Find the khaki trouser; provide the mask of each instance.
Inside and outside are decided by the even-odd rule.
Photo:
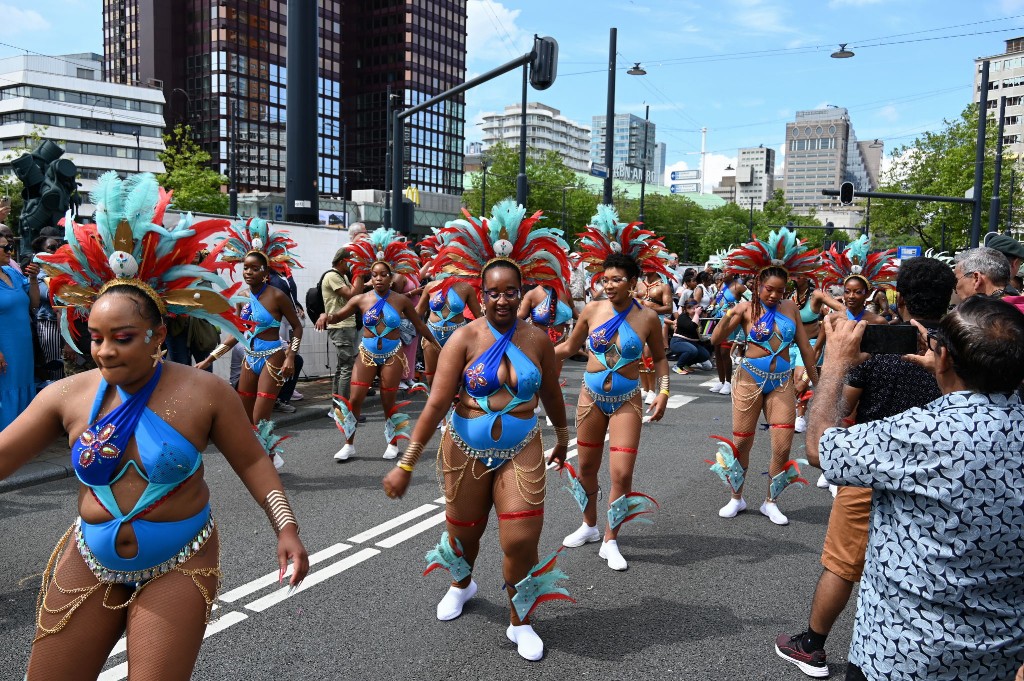
[[[336,349],[337,365],[333,380],[333,388],[334,394],[341,395],[347,399],[350,395],[350,388],[353,366],[357,353],[357,329],[353,327],[328,329],[329,337]]]

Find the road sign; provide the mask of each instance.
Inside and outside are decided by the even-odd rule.
[[[672,171],[670,180],[674,181],[687,180],[699,180],[701,176],[699,168],[694,170]]]
[[[922,253],[922,246],[900,246],[897,250],[897,257],[901,260],[914,257],[920,257]]]
[[[698,193],[700,192],[700,183],[684,183],[682,184],[670,184],[670,192],[673,194]]]
[[[592,164],[590,171],[590,175],[600,178],[607,178],[608,174],[608,171],[606,166],[598,164]]]

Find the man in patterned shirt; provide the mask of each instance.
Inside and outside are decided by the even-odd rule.
[[[776,640],[776,653],[791,662],[809,676],[823,678],[829,675],[824,645],[833,625],[848,603],[855,583],[861,579],[867,547],[872,492],[870,488],[840,486],[837,492],[830,516],[821,558],[823,570],[816,587],[806,630],[794,636],[780,634]],[[897,355],[878,354],[850,371],[846,377],[843,389],[843,422],[848,425],[867,423],[898,414],[914,407],[922,407],[941,396],[937,381],[928,370]],[[902,319],[918,321],[929,328],[936,328],[947,307],[957,281],[948,265],[934,258],[914,258],[903,262],[897,280],[897,308]],[[819,462],[814,452],[808,451],[808,459],[816,466]]]
[[[829,481],[874,489],[869,546],[860,591],[846,679],[1003,681],[1012,677],[1024,661],[1024,408],[1013,392],[1024,378],[1024,314],[1001,301],[975,295],[947,315],[933,332],[918,325],[928,349],[923,356],[907,356],[933,372],[943,396],[922,408],[847,429],[838,428],[843,375],[869,358],[859,348],[865,325],[831,318],[825,321],[829,344],[808,431],[808,450],[816,451]]]

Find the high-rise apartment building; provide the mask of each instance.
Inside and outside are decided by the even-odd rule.
[[[585,172],[589,170],[590,154],[589,149],[591,132],[589,127],[575,122],[563,116],[559,110],[538,102],[527,102],[526,118],[528,154],[538,156],[550,150],[559,154],[567,167],[578,172]],[[505,107],[502,113],[490,112],[482,114],[483,149],[502,143],[518,149],[520,137],[522,108],[520,103]]]
[[[754,208],[761,210],[765,202],[772,198],[774,191],[775,150],[762,146],[755,148],[743,148],[738,150],[737,161],[733,191],[733,201],[741,206],[748,207],[753,203]]]
[[[835,204],[835,198],[822,196],[821,189],[838,189],[842,182],[851,181],[859,191],[869,191],[877,188],[882,145],[880,141],[858,142],[847,109],[838,107],[829,107],[824,109],[797,111],[796,120],[786,125],[785,195],[787,202],[802,212]]]
[[[646,161],[647,183],[664,184],[664,166],[659,173],[653,172],[657,145],[655,123],[632,114],[616,114],[613,123],[613,158],[612,167],[607,170],[616,178],[639,182]],[[593,164],[605,165],[605,140],[606,116],[593,116],[592,121],[590,151],[590,159]],[[646,155],[644,149],[646,127]]]
[[[660,142],[655,145],[653,166],[652,169],[655,179],[653,183],[657,185],[666,185],[665,178],[667,151],[667,146],[665,142]]]
[[[987,59],[990,63],[988,102],[989,114],[998,116],[999,97],[1006,97],[1004,116],[1004,151],[1019,156],[1024,154],[1024,36],[1007,40],[1004,53],[975,59],[974,103],[980,102],[980,94],[982,62]]]
[[[190,123],[200,144],[212,154],[214,166],[235,179],[239,191],[283,191],[286,183],[285,145],[287,70],[286,60],[287,0],[103,0],[104,77],[118,83],[145,83],[162,88],[168,103],[165,124]],[[389,104],[400,107],[417,104],[464,80],[466,0],[426,0],[414,4],[399,0],[319,0],[319,192],[334,196],[360,188],[381,188],[385,185]],[[460,99],[406,120],[406,182],[425,191],[462,192],[463,103]]]

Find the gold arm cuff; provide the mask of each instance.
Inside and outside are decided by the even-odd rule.
[[[297,521],[286,497],[282,490],[272,490],[268,493],[263,505],[264,509],[276,534],[280,534],[283,529],[289,524],[294,525],[298,534],[298,526]]]
[[[669,377],[667,374],[659,377],[659,388],[661,392],[665,394],[669,394]]]
[[[228,353],[230,349],[226,344],[221,343],[210,353],[210,357],[216,360]]]
[[[411,472],[418,462],[424,448],[424,444],[420,442],[410,442],[397,465],[403,469]]]
[[[297,336],[292,338],[290,345],[290,349],[295,353],[298,353],[301,343],[301,336]]]
[[[569,442],[569,434],[567,426],[557,427],[557,425],[554,429],[556,436],[556,445],[561,446],[568,446]]]

